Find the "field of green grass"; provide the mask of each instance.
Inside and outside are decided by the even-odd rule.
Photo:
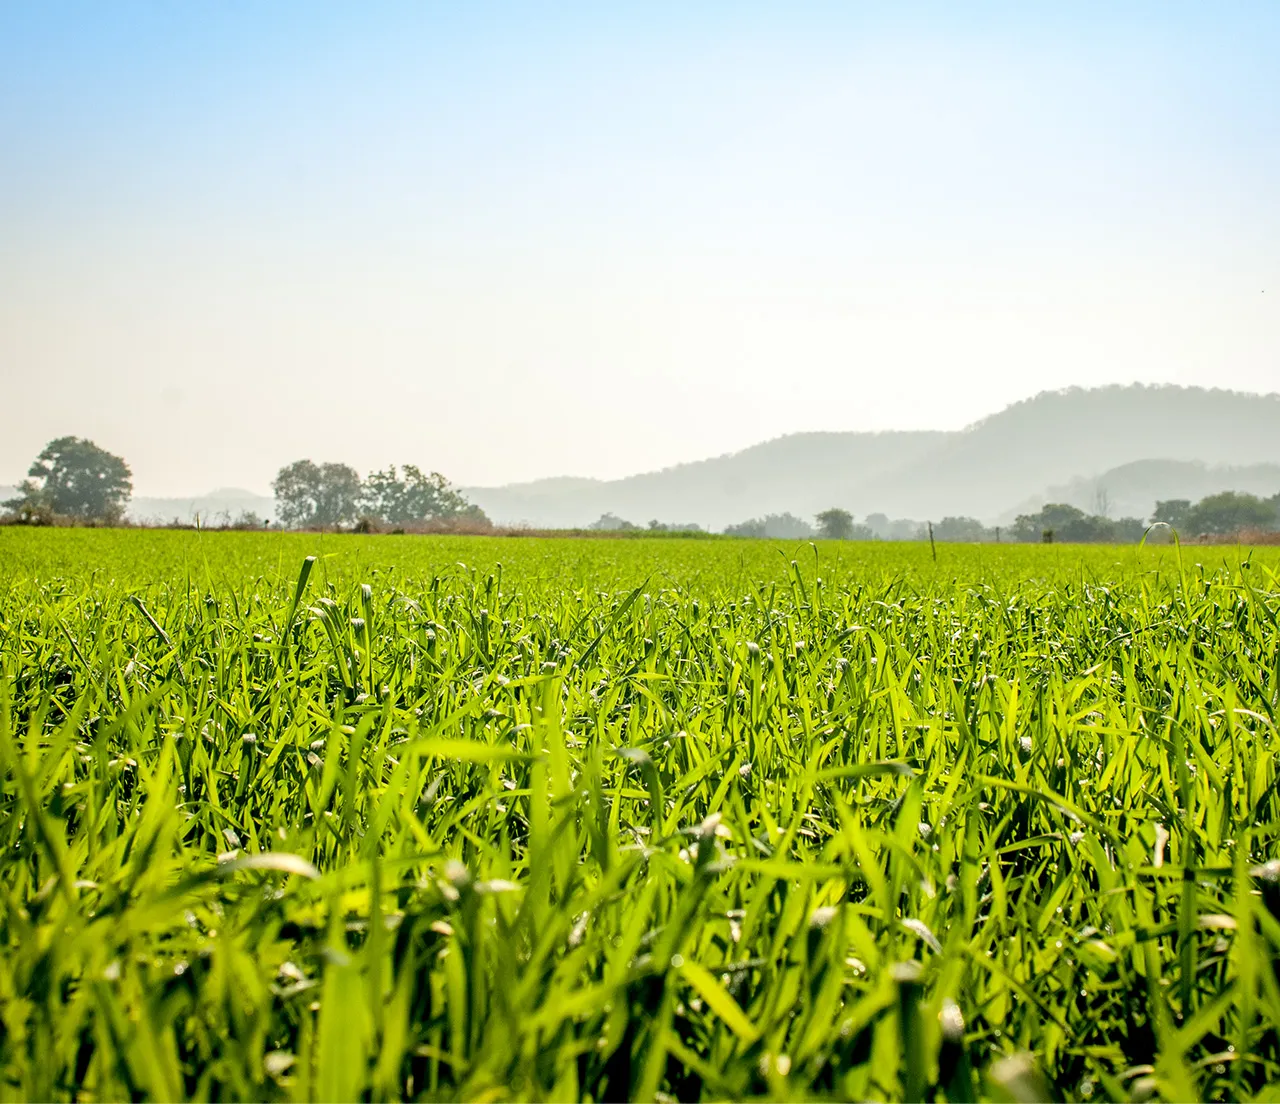
[[[0,542],[0,1094],[24,1099],[509,1099],[908,1098],[1237,1099],[1269,1095],[1280,1074],[1280,800],[1277,792],[1280,550],[951,546],[893,545],[387,537],[5,528]]]

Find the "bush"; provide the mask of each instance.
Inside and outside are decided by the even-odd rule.
[[[16,501],[10,511],[0,518],[0,524],[39,527],[51,527],[58,523],[58,517],[49,503],[38,499]]]

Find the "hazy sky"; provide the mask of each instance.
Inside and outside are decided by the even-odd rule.
[[[1280,390],[1280,3],[1029,4],[429,4],[4,0],[0,19],[0,484],[17,480],[46,439],[68,433],[90,437],[131,461],[138,494],[185,494],[231,485],[265,491],[277,467],[298,457],[347,461],[364,471],[396,460],[438,469],[463,485],[563,474],[614,476],[721,453],[787,432],[817,429],[952,428],[1048,387],[1143,380]]]

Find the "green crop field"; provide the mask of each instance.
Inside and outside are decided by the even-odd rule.
[[[1269,1095],[1280,1074],[1280,796],[1277,792],[1278,550],[950,546],[904,545],[382,537],[0,528],[0,1092],[23,1099],[745,1098],[1243,1098]]]

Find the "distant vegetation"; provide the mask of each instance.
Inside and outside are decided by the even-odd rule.
[[[1088,514],[1076,507],[1064,504],[1050,504],[1035,514],[1019,515],[1010,532],[1010,539],[1023,542],[1116,543],[1128,543],[1141,539],[1147,527],[1143,520],[1135,518],[1110,519],[1104,516]]]
[[[360,528],[363,532],[386,528],[466,526],[476,530],[489,527],[488,518],[436,472],[426,473],[414,465],[390,466],[363,479],[348,465],[300,460],[281,469],[273,483],[275,515],[283,526],[293,528]],[[122,524],[132,492],[131,470],[126,462],[86,439],[71,436],[54,439],[39,454],[13,496],[0,503],[8,512],[4,520],[12,524],[34,525],[75,524]],[[229,512],[221,519],[221,528],[258,529],[270,523],[252,510],[240,510],[233,520]]]
[[[1175,500],[1157,502],[1149,519],[1128,516],[1115,519],[1099,514],[1092,514],[1067,503],[1050,503],[1036,512],[1019,515],[1011,526],[989,526],[970,516],[946,516],[931,525],[934,541],[957,543],[1007,542],[1126,543],[1140,540],[1151,524],[1163,523],[1188,537],[1224,537],[1280,530],[1280,493],[1265,499],[1255,495],[1229,491],[1207,496],[1198,502]],[[818,537],[822,539],[928,541],[931,524],[871,514],[859,524],[849,512],[833,507],[816,516],[817,528],[791,515],[750,521],[726,528],[727,535],[791,539]]]
[[[29,468],[27,480],[20,484],[14,497],[3,503],[24,524],[51,524],[59,516],[87,523],[110,523],[120,521],[132,491],[131,472],[126,462],[86,439],[68,436],[50,441]]]
[[[437,472],[426,473],[414,465],[375,471],[362,481],[355,469],[340,463],[317,464],[309,460],[300,460],[281,469],[272,485],[281,524],[293,528],[337,528],[359,526],[366,532],[378,527],[398,527],[465,521],[482,527],[489,523],[484,514],[450,486],[446,478]]]
[[[606,513],[586,528],[592,532],[617,533],[638,533],[643,532],[656,535],[688,533],[706,535],[705,530],[697,523],[670,523],[652,519],[644,528],[610,513]]]
[[[1187,534],[1216,536],[1233,534],[1253,530],[1274,530],[1280,527],[1280,492],[1266,499],[1251,494],[1228,491],[1207,496],[1194,505],[1186,500],[1161,501],[1156,504],[1153,520],[1165,523]]]
[[[1030,512],[1047,502],[1071,504],[1091,513],[1103,513],[1109,516],[1148,516],[1155,502],[1180,499],[1193,502],[1225,490],[1250,493],[1266,499],[1280,489],[1280,442],[1278,438],[1276,453],[1277,462],[1227,466],[1207,464],[1199,461],[1159,459],[1136,461],[1045,488],[1037,496],[1013,505],[1013,514]]]
[[[644,526],[617,509],[603,509],[592,522],[560,523],[567,531],[605,534],[708,535],[703,521],[661,521],[661,516],[694,517],[682,507],[681,486],[724,503],[744,495],[804,502],[844,481],[847,493],[833,493],[806,515],[786,508],[718,523],[724,536],[789,540],[807,539],[968,542],[1136,542],[1152,523],[1163,523],[1187,539],[1253,537],[1280,530],[1280,462],[1214,468],[1200,461],[1142,460],[1107,469],[1100,476],[1073,479],[1052,489],[1051,499],[1031,496],[1018,508],[983,515],[962,508],[973,496],[967,487],[955,491],[957,500],[912,518],[871,511],[859,520],[853,507],[857,478],[897,479],[910,468],[915,481],[900,497],[910,503],[953,484],[956,470],[980,455],[993,462],[998,451],[974,449],[982,438],[1019,451],[1002,457],[1001,470],[1033,467],[1058,454],[1052,413],[1071,418],[1093,409],[1107,425],[1112,408],[1133,412],[1149,408],[1177,425],[1188,399],[1205,400],[1216,412],[1235,411],[1243,420],[1229,431],[1239,456],[1280,453],[1280,420],[1265,442],[1256,430],[1280,412],[1278,398],[1191,389],[1134,387],[1039,396],[979,423],[963,434],[806,434],[767,443],[744,453],[607,484],[583,479],[561,479],[507,489],[546,503],[643,488],[645,496],[671,491],[674,501],[658,503]],[[299,460],[281,469],[273,483],[274,501],[236,491],[216,492],[237,510],[201,511],[204,526],[253,529],[269,525],[268,508],[283,527],[339,530],[491,532],[487,513],[440,474],[408,465],[375,471],[363,478],[350,465]],[[133,485],[128,464],[88,440],[65,436],[47,444],[9,500],[6,522],[24,524],[119,524],[125,519]],[[1220,457],[1229,448],[1202,432],[1183,439],[1170,432],[1166,443]],[[545,532],[552,526],[506,516],[504,532]],[[829,465],[810,480],[795,465],[817,458]],[[187,505],[187,522],[174,510],[173,524],[189,523],[201,500],[153,500]],[[1192,485],[1205,493],[1180,495],[1167,490]],[[1115,452],[1106,442],[1096,451],[1100,463]],[[1154,498],[1141,497],[1151,487],[1163,492]],[[960,451],[937,452],[962,440]],[[1143,441],[1142,417],[1133,436]],[[164,524],[153,508],[149,520]]]
[[[813,537],[815,533],[813,526],[803,519],[788,513],[766,515],[762,518],[753,518],[737,524],[727,526],[724,531],[728,535],[738,537],[762,539],[804,539]]]
[[[597,521],[592,523],[588,528],[597,531],[628,531],[639,530],[638,526],[611,513],[605,513]]]

